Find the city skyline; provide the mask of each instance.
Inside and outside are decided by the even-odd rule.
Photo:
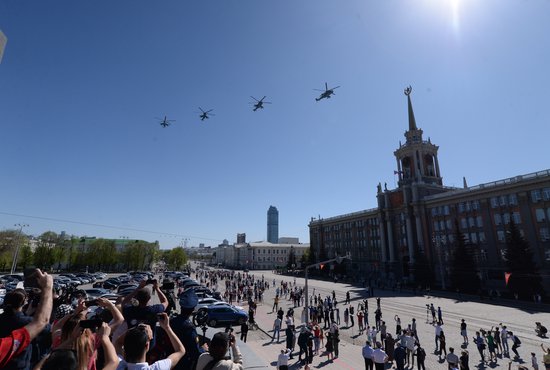
[[[417,124],[441,148],[438,154],[443,185],[461,187],[465,176],[469,186],[548,169],[548,159],[542,154],[550,130],[547,98],[550,26],[544,16],[550,12],[550,2],[510,2],[465,0],[369,2],[359,0],[336,4],[328,0],[295,2],[260,3],[246,0],[237,4],[214,1],[183,3],[173,0],[155,4],[139,1],[76,3],[65,0],[58,2],[4,2],[0,4],[0,28],[8,39],[0,68],[0,95],[4,140],[0,155],[5,172],[0,211],[0,228],[7,229],[20,222],[31,225],[23,231],[35,235],[48,230],[72,234],[158,240],[164,249],[183,243],[216,245],[242,231],[253,241],[265,239],[265,210],[274,203],[285,213],[279,232],[309,242],[308,223],[312,217],[327,217],[377,207],[374,191],[379,183],[395,187],[397,166],[393,153],[408,126],[407,105],[402,89],[410,85]],[[325,85],[340,86],[330,98],[316,101]],[[254,112],[251,97],[265,97],[271,104]],[[197,108],[214,109],[215,116],[201,122]],[[176,122],[163,129],[155,117],[165,117]],[[209,14],[208,20],[196,14]]]

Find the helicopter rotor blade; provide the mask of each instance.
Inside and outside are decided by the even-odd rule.
[[[260,99],[260,102],[264,102],[262,101],[267,97],[265,96],[264,95],[262,99]]]
[[[328,90],[328,85],[326,81],[325,84],[325,90]]]
[[[341,86],[337,86],[335,87],[334,87],[330,90],[333,90],[338,88]]]

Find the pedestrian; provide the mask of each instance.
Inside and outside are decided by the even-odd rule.
[[[543,362],[545,366],[545,370],[550,370],[550,347],[549,347],[545,349],[543,344],[541,342],[541,347],[543,351]]]
[[[332,334],[329,332],[327,332],[326,335],[327,342],[325,347],[327,355],[327,361],[331,361],[334,359],[333,350],[333,341]]]
[[[443,330],[441,330],[439,337],[439,342],[440,346],[439,351],[439,357],[441,360],[441,354],[442,356],[443,352],[445,353],[445,357],[447,356],[446,343],[446,338]]]
[[[460,333],[463,338],[463,344],[466,345],[468,344],[467,328],[467,324],[466,324],[464,319],[461,319],[460,329]]]
[[[502,354],[501,334],[501,333],[498,327],[496,327],[494,333],[494,340],[496,348],[497,354]]]
[[[349,310],[349,316],[351,324],[350,327],[354,327],[354,307],[350,305]]]
[[[314,342],[315,350],[314,348],[314,352],[317,356],[319,354],[320,342],[320,332],[322,331],[318,325],[315,325],[313,328]]]
[[[373,349],[369,341],[366,341],[366,345],[364,346],[362,350],[362,354],[364,358],[365,366],[365,370],[373,370],[374,366],[373,359],[372,360],[373,353]]]
[[[295,337],[293,328],[289,327],[287,327],[285,331],[286,341],[286,348],[288,348],[290,350],[289,357],[291,359],[293,358],[292,353],[294,349]]]
[[[454,352],[454,348],[452,347],[449,348],[449,353],[446,357],[446,360],[448,364],[448,369],[451,370],[458,368],[459,364],[459,358]]]
[[[364,329],[363,322],[363,311],[359,310],[357,314],[358,326],[359,330],[359,334],[362,334]]]
[[[512,351],[514,352],[516,360],[520,358],[519,352],[518,354],[517,348],[519,348],[521,344],[521,342],[519,338],[514,334],[510,330],[509,335],[512,339],[513,344],[512,347]]]
[[[401,326],[401,321],[398,315],[396,315],[395,314],[394,319],[396,323],[396,335],[398,338],[401,334],[402,329]]]
[[[385,338],[384,345],[385,343],[385,352],[387,353],[388,357],[388,362],[392,363],[394,359],[394,355],[395,341],[391,334],[388,333]]]
[[[436,345],[435,351],[438,352],[439,352],[439,336],[442,331],[442,329],[439,323],[435,323],[435,347]]]
[[[277,294],[274,299],[274,303],[273,305],[272,312],[276,312],[278,308],[279,301],[279,297]]]
[[[501,322],[500,324],[501,328],[501,332],[500,337],[501,337],[502,345],[504,353],[505,354],[509,356],[509,348],[508,339],[509,339],[507,327],[505,325],[503,326]]]
[[[437,312],[438,320],[441,325],[443,325],[442,314],[442,312],[440,306],[438,306]]]
[[[336,322],[338,326],[339,325],[341,324],[340,319],[340,309],[336,307],[336,305],[335,306],[335,310],[334,308],[336,318]],[[335,303],[336,304],[336,301],[334,301]]]
[[[280,341],[280,333],[282,322],[282,321],[278,316],[274,321],[273,326],[273,330],[272,341],[276,340],[275,339],[275,336],[277,336],[277,343],[281,342]]]
[[[299,361],[304,361],[302,362],[307,363],[307,354],[308,356],[307,348],[307,344],[309,333],[308,333],[306,328],[302,326],[300,333],[298,337],[299,355]],[[302,354],[304,354],[304,360],[302,360]]]
[[[430,305],[430,309],[432,317],[432,324],[436,322],[436,311],[434,306],[432,302]]]
[[[247,334],[249,330],[248,326],[249,325],[245,322],[241,324],[241,333],[240,340],[246,343],[247,339]]]
[[[467,350],[462,350],[461,355],[459,359],[460,363],[460,370],[470,370],[469,367],[469,354]]]
[[[386,326],[385,321],[382,321],[378,328],[380,332],[382,341],[385,340],[386,334],[387,334],[386,330],[387,330]]]
[[[282,349],[281,352],[278,357],[277,364],[277,369],[280,370],[288,370],[288,362],[290,358],[290,349]]]
[[[495,361],[496,363],[497,357],[495,351],[496,347],[494,342],[494,338],[492,334],[492,328],[487,332],[486,337],[487,345],[489,353],[489,361]]]
[[[388,355],[382,350],[382,346],[380,342],[376,342],[376,348],[373,352],[373,360],[375,367],[376,370],[384,370],[385,366],[385,365],[388,361]]]
[[[346,293],[346,297],[345,304],[350,304],[350,293],[348,290]]]
[[[480,332],[476,332],[476,337],[474,337],[474,344],[475,342],[477,348],[480,355],[481,362],[483,363],[485,362],[484,353],[486,346],[485,342],[483,338],[480,334]]]
[[[397,343],[395,347],[394,356],[394,357],[396,364],[396,369],[399,370],[404,370],[406,354],[406,350],[405,349],[401,343]]]
[[[412,355],[417,357],[417,362],[418,370],[426,370],[424,362],[425,362],[426,354],[424,350],[421,346],[419,342],[418,344],[415,353]]]
[[[346,307],[344,311],[344,320],[346,327],[349,327],[349,323],[348,325],[349,319],[349,311],[347,307]]]

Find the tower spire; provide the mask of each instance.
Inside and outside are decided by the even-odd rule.
[[[408,107],[409,127],[409,131],[413,131],[418,129],[417,128],[411,101],[410,95],[412,91],[412,87],[409,85],[406,89],[405,87],[404,93],[407,97],[408,101]]]

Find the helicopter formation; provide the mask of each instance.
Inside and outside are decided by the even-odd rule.
[[[325,90],[315,89],[315,91],[319,91],[322,93],[315,99],[317,102],[323,99],[330,99],[332,95],[335,95],[334,90],[341,86],[337,86],[329,89],[328,87],[328,83],[325,82]],[[249,104],[253,104],[253,111],[255,112],[259,109],[264,109],[264,104],[273,104],[271,102],[263,100],[268,96],[264,96],[259,100],[251,95],[251,97],[254,101]],[[215,116],[215,114],[211,112],[215,109],[203,110],[200,106],[199,108],[200,112],[195,113],[199,113],[199,117],[201,121],[208,119],[212,116]],[[164,119],[156,118],[161,126],[161,127],[165,128],[171,125],[176,120],[168,119],[165,114]]]

